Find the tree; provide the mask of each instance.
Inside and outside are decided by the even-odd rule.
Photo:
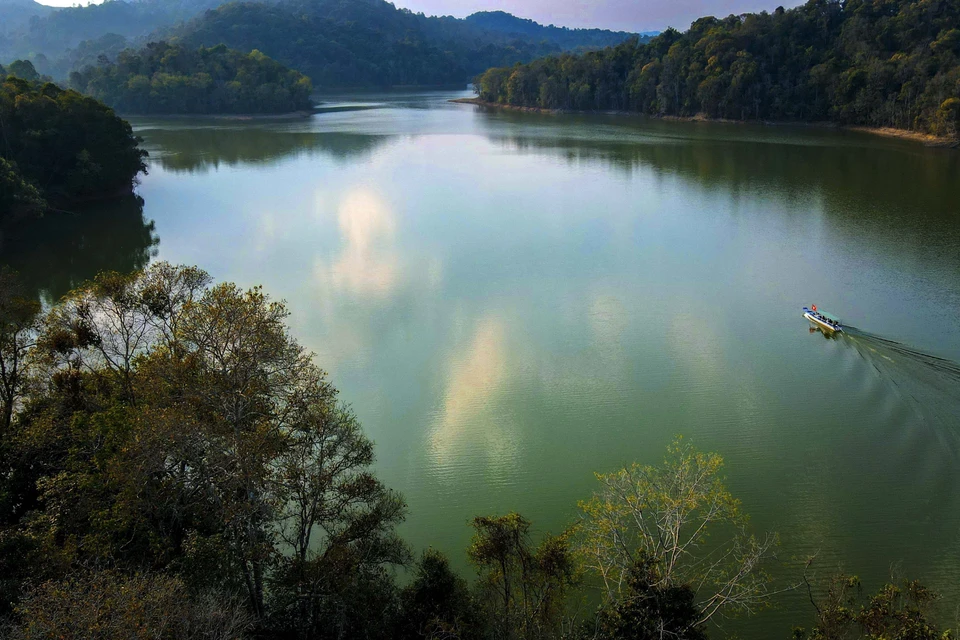
[[[35,346],[30,349],[35,384],[18,414],[5,457],[0,495],[12,507],[0,523],[0,574],[11,581],[3,601],[11,601],[27,573],[39,580],[58,580],[79,566],[111,567],[131,573],[160,570],[179,576],[191,589],[241,593],[257,624],[307,637],[337,637],[365,626],[383,635],[395,609],[395,587],[386,567],[406,562],[409,554],[393,529],[404,517],[405,504],[370,472],[374,452],[352,412],[337,400],[337,392],[307,352],[288,334],[286,306],[270,300],[260,289],[242,290],[230,284],[211,286],[209,276],[200,269],[157,263],[144,272],[126,276],[106,272],[71,294],[45,318]]]
[[[453,572],[446,557],[435,549],[426,549],[417,565],[416,576],[411,584],[404,588],[400,595],[400,612],[394,637],[400,640],[455,638],[462,640],[482,637],[479,615],[466,581]]]
[[[568,534],[545,536],[538,547],[533,547],[530,538],[531,523],[518,514],[511,513],[504,516],[478,517],[471,522],[475,532],[468,554],[471,561],[478,569],[480,598],[490,620],[491,627],[496,637],[532,639],[554,637],[560,634],[566,611],[566,598],[571,588],[577,581],[578,575],[570,547]]]
[[[309,78],[278,63],[256,50],[246,54],[221,45],[193,50],[164,42],[151,42],[139,51],[128,49],[119,52],[115,65],[105,58],[70,75],[70,87],[94,97],[124,113],[279,113],[310,109],[312,86]]]
[[[645,567],[645,576],[650,588],[662,590],[686,586],[693,590],[698,615],[690,628],[706,623],[720,612],[752,612],[768,603],[772,593],[764,564],[773,557],[777,539],[772,533],[759,540],[747,531],[747,519],[740,509],[740,503],[727,490],[720,475],[723,462],[719,455],[700,453],[678,437],[668,449],[668,456],[660,466],[633,465],[614,473],[597,476],[602,488],[589,500],[581,503],[582,515],[579,530],[579,550],[587,567],[602,580],[606,603],[621,602],[628,596],[638,566]]]
[[[65,91],[51,83],[32,82],[13,76],[0,81],[0,157],[6,161],[0,168],[0,182],[18,184],[13,199],[24,205],[35,201],[38,193],[47,203],[58,204],[110,198],[130,192],[139,174],[146,171],[145,158],[148,153],[138,147],[139,139],[133,135],[130,125],[103,104],[72,91]],[[16,173],[11,177],[12,165],[16,165]],[[10,197],[4,192],[0,200]],[[36,187],[36,193],[29,186]]]
[[[0,157],[0,226],[6,225],[17,220],[42,212],[45,204],[37,188],[24,179],[15,163]]]
[[[171,576],[154,574],[124,575],[114,571],[85,572],[58,582],[49,581],[32,590],[16,611],[23,622],[11,631],[8,637],[12,640],[38,640],[52,638],[95,640],[122,638],[133,640],[240,640],[250,627],[251,619],[236,602],[215,593],[191,595],[181,581]]]
[[[813,585],[804,577],[811,603],[816,612],[816,621],[812,630],[808,632],[801,628],[794,628],[794,639],[799,640],[844,640],[856,638],[862,640],[948,640],[953,637],[949,630],[942,632],[930,621],[931,607],[938,596],[919,582],[906,580],[884,584],[876,594],[864,600],[860,578],[839,573],[832,576],[818,589],[823,595],[815,599]]]
[[[695,603],[694,589],[688,585],[663,584],[659,579],[656,566],[648,560],[640,559],[630,570],[623,593],[619,599],[607,603],[599,612],[597,623],[599,637],[611,640],[660,640],[664,638],[679,640],[706,640],[706,633],[699,622],[700,612]]]
[[[563,55],[514,67],[490,69],[474,82],[483,101],[529,107],[554,107],[593,111],[629,109],[650,115],[705,116],[757,120],[820,121],[915,130],[955,138],[960,92],[960,5],[954,2],[941,3],[935,15],[924,10],[921,0],[891,0],[880,10],[875,2],[827,2],[813,0],[789,10],[696,20],[685,34],[670,29],[643,44],[629,40],[600,51]]]
[[[15,408],[22,398],[27,380],[27,372],[26,361],[34,344],[38,327],[39,304],[33,300],[27,299],[17,276],[5,268],[0,268],[0,440],[4,440],[9,433]]]
[[[28,81],[35,81],[40,79],[40,75],[36,70],[31,62],[27,60],[17,60],[7,65],[6,72],[9,74]]]

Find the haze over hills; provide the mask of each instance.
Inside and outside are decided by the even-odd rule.
[[[35,16],[45,16],[57,11],[54,8],[38,3],[33,0],[0,0],[0,35],[14,31],[29,23],[30,19]]]

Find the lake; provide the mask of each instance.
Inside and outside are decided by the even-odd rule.
[[[335,96],[330,111],[305,119],[131,119],[151,155],[149,172],[134,198],[64,223],[50,221],[10,258],[50,300],[101,268],[132,269],[155,259],[200,265],[218,279],[256,286],[289,303],[293,332],[326,370],[377,445],[377,473],[408,499],[409,516],[401,531],[414,548],[439,547],[465,572],[470,517],[516,510],[533,521],[537,530],[557,532],[576,518],[577,505],[597,487],[594,475],[634,462],[657,463],[676,434],[725,458],[727,482],[758,530],[781,533],[779,577],[796,582],[803,559],[815,553],[820,576],[841,565],[874,589],[896,569],[941,591],[950,617],[960,598],[960,379],[952,362],[960,362],[960,153],[857,133],[810,128],[653,121],[630,117],[518,114],[448,103],[463,92]],[[756,617],[723,622],[725,632],[751,638],[788,637],[791,626],[811,622],[805,593],[793,592]],[[827,339],[800,316],[802,305],[822,305],[857,328],[841,339]]]

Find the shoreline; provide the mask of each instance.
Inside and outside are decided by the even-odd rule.
[[[932,134],[886,127],[872,127],[860,125],[841,125],[829,122],[807,122],[756,120],[739,120],[720,118],[710,118],[700,114],[693,116],[675,116],[671,115],[657,116],[626,111],[585,111],[524,107],[483,101],[478,98],[461,98],[450,100],[451,103],[469,104],[486,108],[517,112],[556,115],[594,115],[631,116],[678,122],[709,122],[727,124],[757,124],[769,126],[789,126],[818,128],[860,132],[878,136],[917,142],[929,147],[948,148],[960,148],[960,139],[941,137]]]

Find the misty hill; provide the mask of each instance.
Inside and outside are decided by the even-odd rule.
[[[51,59],[59,57],[88,40],[97,40],[110,33],[127,38],[144,38],[159,28],[192,18],[207,9],[218,6],[223,0],[107,0],[101,4],[61,8],[42,7],[36,20],[23,21],[18,26],[8,29],[7,43],[0,43],[0,60],[40,55]],[[35,4],[29,0],[0,0],[0,16],[8,3]]]
[[[0,0],[0,34],[13,32],[29,23],[30,19],[35,16],[40,17],[45,16],[55,11],[55,9],[30,0]]]

